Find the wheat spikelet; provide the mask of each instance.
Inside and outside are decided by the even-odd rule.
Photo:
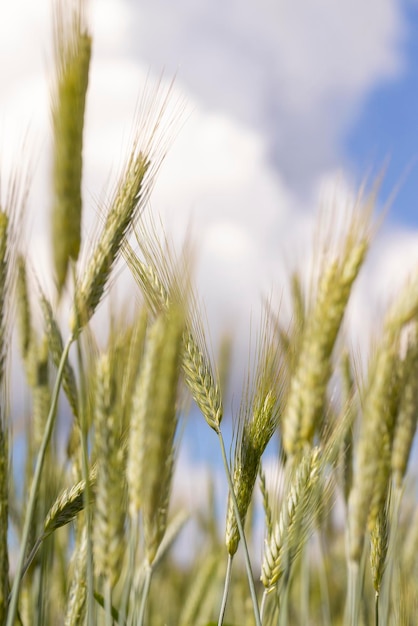
[[[344,352],[342,356],[342,371],[343,405],[345,412],[350,413],[349,420],[352,426],[348,427],[339,452],[339,462],[338,466],[339,472],[339,477],[346,505],[348,505],[348,500],[352,485],[353,473],[353,454],[354,440],[353,425],[355,422],[357,407],[355,403],[355,394],[354,383],[352,375],[350,358],[348,353]]]
[[[76,285],[75,304],[71,322],[72,331],[76,333],[87,323],[95,311],[103,295],[111,271],[120,252],[124,239],[138,212],[139,207],[143,201],[143,195],[142,188],[145,176],[149,167],[149,161],[140,151],[137,155],[134,149],[131,155],[127,167],[105,221],[100,238],[94,248],[82,278]]]
[[[50,303],[44,294],[40,291],[40,303],[44,318],[45,330],[51,355],[55,366],[58,367],[62,356],[64,346],[60,330],[57,323]],[[78,418],[78,392],[74,372],[67,358],[63,372],[63,387],[74,416]]]
[[[320,475],[320,451],[317,447],[306,453],[297,465],[293,477],[290,481],[287,491],[282,503],[278,518],[274,524],[271,536],[266,539],[263,558],[261,580],[267,592],[272,591],[284,574],[288,572],[296,557],[301,551],[309,529],[313,523],[316,502],[316,489]]]
[[[85,489],[86,487],[85,480],[83,479],[71,487],[63,490],[50,509],[45,519],[43,527],[43,532],[45,536],[51,533],[57,529],[71,522],[84,508]],[[95,486],[97,478],[97,465],[90,470],[89,478],[90,486]]]
[[[176,401],[184,326],[184,316],[178,308],[170,307],[167,315],[159,316],[151,327],[147,338],[143,362],[134,394],[128,448],[127,476],[129,489],[129,509],[131,517],[134,521],[140,509],[142,513],[148,562],[152,563],[165,531],[174,458],[173,454],[174,438],[177,425],[177,412]]]
[[[203,415],[207,423],[216,432],[220,431],[219,430],[223,414],[223,409],[219,385],[215,381],[207,352],[205,348],[202,349],[196,341],[191,333],[186,333],[184,337],[183,368],[185,378],[193,398]]]
[[[407,352],[402,364],[403,370],[401,395],[393,435],[391,464],[396,486],[400,488],[406,471],[412,445],[417,426],[418,412],[418,343],[415,335],[408,345]],[[414,329],[414,334],[416,331],[416,323]]]
[[[94,564],[97,575],[104,576],[112,586],[117,582],[119,575],[119,567],[123,552],[125,515],[124,504],[125,496],[124,491],[125,485],[123,479],[125,457],[120,438],[120,426],[117,422],[118,407],[115,403],[115,391],[111,371],[111,364],[109,355],[104,355],[100,358],[97,368],[97,384],[95,418],[95,447],[97,459],[96,502],[94,522]]]
[[[371,548],[370,555],[370,561],[372,573],[372,581],[376,594],[380,594],[381,585],[387,557],[389,542],[389,533],[390,527],[389,522],[390,500],[390,491],[388,491],[388,496],[385,504],[380,509],[370,533]]]
[[[366,219],[354,214],[338,257],[330,259],[321,272],[315,303],[306,318],[298,361],[290,383],[289,396],[283,418],[283,446],[287,454],[292,454],[300,447],[312,440],[315,430],[320,424],[324,410],[326,390],[332,370],[331,359],[336,339],[340,329],[353,284],[365,259],[369,246],[369,236],[366,231]]]
[[[168,293],[167,288],[159,277],[156,270],[151,263],[146,263],[141,261],[131,246],[127,245],[124,248],[124,255],[126,260],[135,279],[138,283],[151,311],[155,315],[166,309],[168,305]]]
[[[84,621],[86,610],[86,597],[87,593],[86,580],[87,554],[87,527],[84,525],[79,533],[76,547],[73,553],[72,562],[72,578],[70,583],[64,624],[67,626],[80,626]]]
[[[281,361],[280,354],[278,350],[279,344],[271,326],[265,318],[262,327],[255,372],[252,389],[249,382],[241,407],[239,418],[239,428],[235,451],[233,473],[234,490],[242,523],[244,523],[248,508],[251,501],[254,487],[260,467],[261,456],[277,427],[280,413],[281,386],[283,382]],[[237,551],[239,540],[239,535],[234,508],[231,496],[229,495],[226,526],[226,543],[229,554],[233,555]]]
[[[144,457],[146,449],[144,445],[147,425],[146,420],[147,414],[151,413],[150,406],[152,399],[152,393],[157,383],[158,348],[156,339],[153,338],[157,334],[154,326],[153,334],[149,331],[145,345],[145,350],[138,379],[133,393],[131,419],[128,446],[127,476],[129,499],[129,510],[131,518],[135,519],[142,505],[143,495],[142,478],[148,463]]]
[[[381,448],[385,449],[385,439],[392,445],[401,392],[403,384],[399,360],[400,350],[400,341],[402,332],[418,313],[418,276],[414,276],[405,286],[393,303],[386,316],[383,331],[383,337],[369,376],[369,385],[363,407],[363,419],[357,453],[357,469],[349,504],[349,521],[350,531],[349,548],[350,556],[355,562],[360,560],[363,548],[365,528],[368,519],[372,527],[386,494],[390,464],[390,455],[388,460],[381,458]],[[386,464],[382,472],[382,463]]]
[[[165,532],[174,460],[174,437],[177,425],[177,409],[176,402],[184,325],[184,317],[180,310],[171,309],[167,317],[158,319],[152,333],[150,349],[159,360],[157,372],[157,379],[152,386],[147,382],[147,393],[155,392],[157,396],[148,398],[149,405],[145,417],[145,438],[141,445],[141,459],[148,463],[147,479],[146,484],[142,481],[141,492],[142,510],[148,562],[152,563]]]
[[[349,553],[352,560],[359,562],[363,549],[365,529],[370,510],[371,501],[373,497],[376,477],[378,473],[380,448],[385,428],[385,415],[390,399],[390,378],[392,374],[395,357],[390,346],[386,346],[379,350],[376,365],[375,374],[368,390],[364,403],[360,437],[357,448],[355,471],[353,477],[353,484],[349,499]]]
[[[213,373],[203,331],[195,312],[195,328],[184,332],[184,346],[182,363],[185,379],[193,398],[210,427],[218,433],[223,414],[223,409],[220,388]],[[177,269],[162,267],[161,274],[166,277],[165,284],[154,267],[164,264],[158,255],[152,254],[149,250],[145,249],[149,264],[143,263],[128,245],[125,250],[125,257],[134,277],[138,282],[151,309],[155,314],[166,311],[169,304],[169,297],[168,293],[172,284],[176,285],[174,291],[176,300],[180,302],[190,300],[187,290],[191,287],[187,284],[183,287],[179,285],[176,276]],[[144,234],[143,239],[149,241]]]
[[[17,280],[16,287],[17,305],[18,323],[20,346],[22,356],[25,362],[28,356],[30,347],[32,332],[31,314],[27,280],[26,263],[23,256],[19,255],[17,259]]]
[[[136,122],[136,131],[129,156],[118,182],[99,237],[94,245],[82,277],[77,280],[74,305],[70,325],[75,335],[88,322],[102,299],[111,271],[127,244],[126,238],[133,228],[149,196],[157,173],[164,157],[166,148],[164,136],[164,117],[171,92],[172,85],[165,91],[158,87],[146,103],[146,94]]]
[[[369,504],[368,523],[368,527],[370,531],[377,526],[380,513],[388,497],[390,487],[391,469],[391,448],[392,438],[389,429],[385,429],[381,435],[379,454],[376,461],[373,490]]]
[[[85,500],[86,484],[83,479],[70,488],[64,489],[56,499],[43,520],[41,527],[41,533],[36,541],[29,541],[29,545],[33,546],[27,557],[23,572],[27,572],[32,563],[36,558],[40,548],[45,540],[56,530],[66,525],[75,519],[85,506]],[[93,466],[89,475],[89,481],[94,487],[97,475],[97,467]],[[93,494],[90,490],[90,496],[93,501]],[[42,494],[42,498],[46,501],[45,494]],[[44,485],[42,485],[44,493],[46,490]]]
[[[391,449],[396,416],[398,411],[399,395],[401,386],[399,361],[400,345],[400,337],[403,321],[397,312],[405,306],[402,300],[396,302],[389,311],[384,325],[382,341],[370,366],[368,386],[363,404],[363,415],[356,457],[356,469],[349,501],[349,551],[351,560],[359,561],[363,550],[366,521],[373,528],[378,513],[385,499],[390,475]]]
[[[53,254],[58,290],[61,292],[66,279],[70,259],[77,261],[80,247],[82,202],[81,192],[84,114],[91,54],[91,38],[86,26],[83,11],[83,0],[78,0],[71,15],[66,15],[62,0],[56,6],[54,33],[56,72],[54,94],[52,100],[52,115],[54,135],[53,179],[54,189],[54,202],[52,214],[52,232]]]

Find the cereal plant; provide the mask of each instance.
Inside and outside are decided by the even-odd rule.
[[[233,419],[235,427],[230,458],[226,450],[223,419],[228,360],[213,359],[193,277],[193,258],[188,245],[176,252],[158,231],[147,203],[169,142],[164,133],[173,121],[166,118],[171,93],[160,85],[147,93],[136,119],[130,149],[108,202],[102,204],[95,237],[82,238],[83,129],[93,42],[82,0],[57,0],[53,8],[55,75],[51,96],[53,143],[51,228],[53,296],[48,297],[26,256],[20,235],[30,181],[22,166],[3,187],[0,208],[0,621],[4,625],[236,626],[335,625],[414,625],[418,619],[418,511],[407,470],[418,417],[418,270],[400,290],[388,309],[363,373],[345,341],[344,322],[353,289],[378,229],[373,220],[374,194],[361,194],[345,212],[343,229],[331,219],[317,243],[315,270],[307,290],[299,273],[289,277],[292,312],[289,322],[271,302],[265,308]],[[208,444],[218,450],[229,495],[222,512],[216,512],[215,481],[208,486],[207,506],[196,514],[178,507],[172,496],[173,478],[181,448],[183,423],[199,414]],[[95,337],[94,315],[109,294],[121,264],[131,272],[137,287],[135,311],[129,316],[115,304],[105,339]],[[11,337],[17,337],[26,399],[24,445],[19,447],[11,386]],[[198,531],[186,559],[179,560],[172,548],[193,522]],[[23,455],[24,476],[16,471],[17,455]],[[262,516],[264,542],[255,532]]]

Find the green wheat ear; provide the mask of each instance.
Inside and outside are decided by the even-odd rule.
[[[283,448],[290,457],[306,444],[311,445],[316,431],[321,427],[326,401],[326,392],[333,368],[332,357],[348,303],[353,285],[363,264],[370,245],[370,231],[369,220],[370,206],[359,207],[355,206],[346,216],[347,222],[344,234],[339,239],[336,253],[329,250],[330,242],[327,241],[322,251],[324,258],[321,264],[314,301],[304,321],[299,352],[291,379],[287,401],[282,420]],[[296,314],[301,317],[301,313],[297,309]]]
[[[125,466],[125,453],[121,445],[118,419],[121,407],[117,406],[115,384],[112,368],[111,354],[104,354],[99,359],[97,366],[96,401],[95,412],[95,442],[97,458],[97,474],[96,501],[94,521],[94,565],[97,575],[101,575],[110,582],[112,586],[116,583],[119,577],[124,545],[125,497],[125,483],[122,479]]]
[[[232,473],[235,493],[241,521],[244,523],[251,501],[255,484],[260,467],[261,458],[269,441],[277,429],[281,411],[282,390],[284,385],[284,371],[279,340],[268,318],[263,323],[257,348],[255,371],[252,380],[248,380],[240,410],[234,461]],[[226,525],[225,540],[228,551],[231,556],[236,553],[240,538],[232,499],[229,495]]]
[[[166,529],[168,508],[175,457],[174,442],[178,421],[177,397],[179,380],[184,326],[184,312],[177,307],[171,307],[165,315],[160,315],[149,329],[142,366],[138,376],[133,396],[128,452],[127,477],[129,492],[129,510],[134,524],[138,513],[141,510],[144,528],[146,553],[149,565],[153,563]]]
[[[155,224],[152,219],[147,223],[143,220],[136,231],[138,245],[144,258],[143,262],[130,245],[124,247],[124,256],[134,278],[141,289],[150,310],[154,315],[166,312],[171,301],[180,302],[190,302],[190,311],[183,336],[184,348],[182,358],[182,366],[186,382],[193,398],[209,426],[218,434],[223,415],[223,410],[220,384],[212,366],[198,303],[190,284],[190,252],[186,245],[180,259],[176,259],[167,241],[161,243],[156,232]]]
[[[82,203],[81,193],[83,136],[85,107],[91,52],[91,38],[86,26],[83,11],[83,1],[79,0],[71,16],[66,16],[62,0],[56,6],[54,34],[56,72],[54,94],[52,100],[52,113],[54,144],[53,169],[54,199],[52,215],[52,233],[53,255],[58,291],[61,292],[66,280],[70,260],[76,261],[80,251]]]

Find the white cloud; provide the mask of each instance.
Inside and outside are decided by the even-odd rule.
[[[94,0],[90,12],[95,40],[86,120],[84,197],[87,205],[95,207],[104,187],[110,191],[131,132],[135,108],[149,74],[149,84],[165,65],[167,79],[178,68],[175,97],[185,97],[188,112],[163,165],[151,203],[178,243],[190,223],[198,241],[199,265],[197,276],[199,289],[205,300],[214,343],[224,324],[234,329],[238,337],[248,337],[249,319],[258,313],[261,296],[269,294],[272,285],[279,296],[294,259],[306,264],[319,182],[334,172],[340,137],[362,100],[376,84],[402,70],[401,46],[403,31],[400,3],[394,0],[344,1],[321,0],[314,5],[306,0],[276,2],[248,0],[240,4],[199,2],[146,0],[139,5],[125,0]],[[51,66],[49,36],[50,0],[17,0],[0,9],[0,55],[9,61],[0,67],[1,161],[14,150],[29,122],[42,138],[37,176],[28,219],[34,226],[34,256],[42,258],[42,275],[47,271],[48,150],[49,126],[48,91]],[[364,328],[374,307],[368,300],[381,298],[373,286],[385,283],[384,261],[405,268],[412,257],[412,246],[406,245],[405,232],[393,237],[388,233],[384,249],[376,245],[375,270],[367,270],[356,296],[353,317],[358,328]],[[86,220],[86,233],[90,233],[96,213],[91,209]],[[306,178],[314,182],[304,196]],[[246,338],[240,350],[247,355]]]
[[[308,0],[248,0],[238,3],[225,2],[214,5],[211,1],[192,2],[185,0],[173,3],[168,0],[150,0],[139,3],[127,0],[132,10],[131,45],[137,56],[153,68],[165,66],[169,72],[178,70],[179,78],[193,95],[212,109],[225,112],[232,117],[263,131],[276,165],[293,184],[300,187],[305,179],[309,181],[335,159],[341,135],[352,121],[361,103],[379,82],[394,76],[401,70],[403,60],[401,51],[404,29],[401,3],[397,0],[375,0],[365,3],[360,0],[343,0],[337,3],[327,0],[313,3]]]

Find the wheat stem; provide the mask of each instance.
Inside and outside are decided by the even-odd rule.
[[[228,463],[223,437],[221,430],[217,432],[221,450],[222,458],[226,476],[228,482],[229,492],[233,505],[240,538],[243,546],[244,556],[248,581],[253,607],[256,626],[261,626],[261,621],[257,598],[247,544],[237,501],[235,494],[234,487]]]
[[[137,626],[143,626],[145,617],[145,612],[150,588],[153,569],[151,565],[146,565],[144,584],[143,586],[142,593],[141,601],[137,623]]]
[[[228,596],[231,581],[232,567],[233,559],[233,555],[228,554],[227,567],[225,576],[223,596],[222,597],[221,606],[218,621],[218,626],[222,626],[224,619]]]
[[[85,482],[85,494],[84,498],[85,510],[86,540],[86,545],[85,549],[86,557],[87,586],[86,599],[86,616],[87,626],[93,626],[94,604],[94,597],[93,593],[94,585],[93,556],[92,533],[92,521],[90,511],[90,500],[91,496],[89,478],[88,440],[87,442],[88,432],[88,427],[86,417],[86,407],[84,402],[81,408],[79,436],[80,435],[81,456],[82,476]],[[83,375],[83,362],[80,341],[76,342],[79,368]],[[82,399],[86,397],[84,389],[84,376],[81,376],[82,380]]]
[[[14,626],[17,609],[17,605],[21,584],[21,579],[29,535],[35,509],[37,496],[40,483],[45,456],[55,422],[57,403],[65,365],[74,337],[70,334],[62,354],[51,399],[51,404],[45,428],[44,435],[37,458],[35,469],[30,491],[23,530],[22,532],[20,552],[11,594],[10,603],[7,618],[6,626]]]
[[[75,550],[73,554],[72,561],[74,569],[72,579],[69,590],[64,624],[67,626],[78,626],[84,622],[86,598],[85,574],[87,554],[87,530],[85,524],[79,531]]]
[[[268,590],[266,589],[264,589],[261,601],[260,608],[260,618],[262,622],[263,620],[263,619],[266,603],[268,595]]]
[[[105,626],[113,626],[112,611],[112,589],[111,582],[109,578],[106,579],[105,586]]]

